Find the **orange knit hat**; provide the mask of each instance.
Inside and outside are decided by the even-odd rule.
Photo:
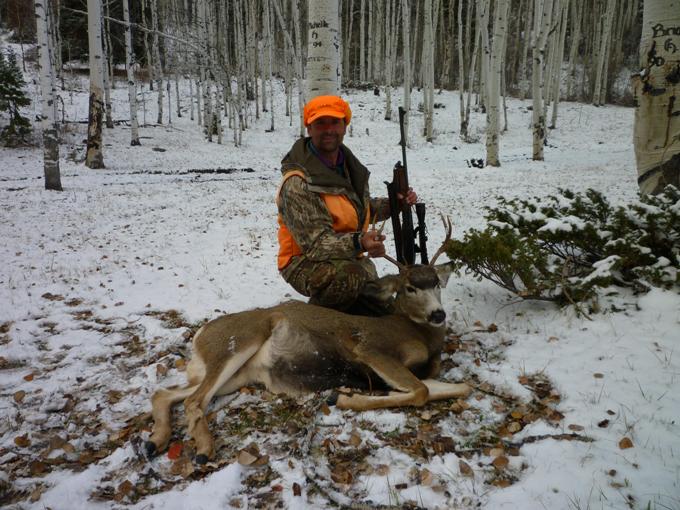
[[[348,103],[338,96],[328,95],[318,96],[308,101],[304,108],[304,122],[305,126],[309,126],[313,121],[323,116],[329,116],[337,118],[344,118],[346,126],[349,124],[351,117],[351,110]]]

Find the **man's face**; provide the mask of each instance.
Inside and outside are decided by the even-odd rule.
[[[338,150],[343,141],[346,128],[344,119],[327,116],[323,116],[315,120],[307,127],[308,133],[315,147],[322,153],[333,153]]]

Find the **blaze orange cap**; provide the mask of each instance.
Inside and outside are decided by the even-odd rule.
[[[314,120],[324,116],[329,116],[337,118],[344,118],[346,126],[349,124],[351,117],[351,110],[348,103],[338,96],[328,95],[318,96],[308,101],[304,108],[304,122],[305,126],[309,126]]]

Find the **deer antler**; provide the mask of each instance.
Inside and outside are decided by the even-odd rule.
[[[385,253],[382,257],[384,258],[398,267],[400,272],[406,271],[407,267],[407,266],[403,264],[389,255]]]
[[[437,259],[445,250],[446,244],[451,238],[452,230],[452,226],[451,222],[450,217],[446,217],[440,212],[440,216],[444,225],[446,233],[446,236],[441,246],[440,247],[431,259],[429,265],[432,266],[434,265]]]

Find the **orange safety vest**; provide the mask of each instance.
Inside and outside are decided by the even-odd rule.
[[[347,196],[323,193],[319,193],[323,200],[333,221],[332,226],[333,230],[338,233],[359,232],[359,221],[357,212],[354,206]],[[287,228],[279,213],[278,218],[279,229],[278,234],[279,247],[278,260],[278,269],[281,270],[286,267],[294,256],[302,255],[302,251]],[[281,188],[288,178],[296,176],[306,179],[305,174],[299,170],[294,170],[285,174],[277,192],[276,199],[278,204]],[[366,203],[366,216],[361,231],[367,232],[370,220],[370,207]]]

